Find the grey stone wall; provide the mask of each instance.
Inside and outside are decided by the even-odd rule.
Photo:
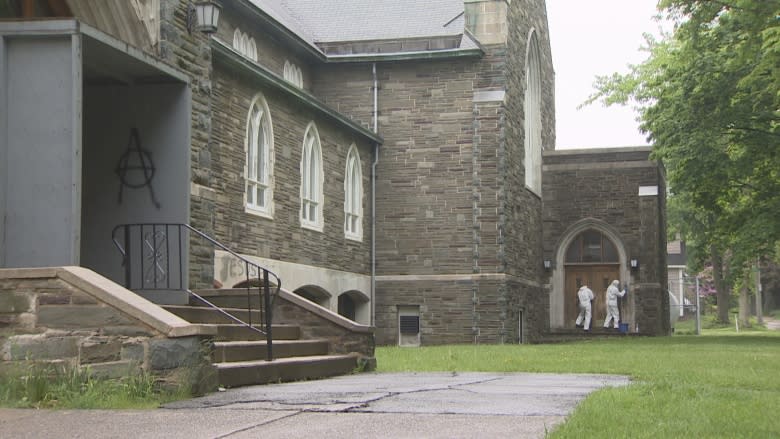
[[[378,345],[390,345],[398,343],[398,306],[419,306],[420,316],[420,341],[422,345],[453,343],[467,343],[476,341],[472,330],[476,308],[471,299],[473,280],[447,281],[434,281],[416,280],[414,281],[384,281],[378,284],[378,291],[376,299],[376,340]]]
[[[23,367],[31,362],[63,362],[73,367],[84,368],[99,377],[116,378],[146,371],[172,386],[187,385],[196,393],[211,391],[216,387],[216,373],[209,359],[211,338],[199,336],[170,338],[117,309],[57,278],[0,278],[0,364],[1,368]]]
[[[544,147],[552,150],[554,143],[553,76],[543,1],[512,3],[509,14],[510,43],[485,45],[486,55],[478,59],[436,60],[377,63],[379,133],[386,140],[380,151],[377,197],[377,274],[381,276],[416,275],[461,275],[503,273],[509,276],[492,284],[468,280],[454,281],[377,281],[376,325],[379,345],[397,342],[397,305],[421,305],[421,331],[422,343],[477,342],[511,342],[518,337],[518,310],[522,306],[527,316],[547,308],[546,296],[540,289],[542,244],[541,200],[524,186],[523,102],[526,40],[531,27],[539,28],[544,82],[543,101]],[[326,65],[315,78],[313,91],[327,103],[369,128],[373,121],[371,64]],[[544,317],[526,320],[528,340],[547,329]],[[475,93],[506,90],[504,101],[475,100]]]
[[[319,267],[365,274],[370,273],[370,258],[371,226],[370,217],[371,166],[374,146],[307,109],[293,105],[284,95],[264,87],[252,79],[218,66],[214,73],[215,105],[219,108],[214,119],[212,165],[215,214],[213,225],[215,236],[236,252]],[[245,212],[243,197],[244,193],[245,139],[247,115],[251,101],[257,93],[262,93],[268,105],[273,125],[274,141],[274,209],[273,220]],[[324,175],[324,231],[320,232],[302,228],[300,220],[300,166],[304,133],[311,120],[315,122],[320,136]],[[353,142],[358,148],[361,162],[363,194],[363,238],[360,242],[344,237],[344,184],[347,154]]]
[[[542,226],[541,217],[542,199],[525,187],[524,128],[524,99],[526,79],[525,75],[528,38],[533,29],[538,38],[542,83],[542,150],[553,150],[555,146],[554,75],[547,25],[545,3],[541,0],[527,0],[511,3],[508,12],[509,27],[506,68],[507,86],[505,126],[505,140],[503,146],[503,155],[499,156],[499,178],[504,184],[500,200],[499,214],[503,220],[500,226],[504,239],[502,252],[504,268],[507,272],[524,280],[539,281],[542,265],[541,250],[542,246],[541,235]]]
[[[224,2],[218,31],[215,36],[232,46],[234,32],[237,27],[249,36],[253,38],[257,46],[258,62],[281,77],[283,73],[285,60],[299,67],[302,71],[304,88],[311,89],[312,67],[313,59],[300,55],[299,51],[290,49],[279,36],[271,37],[268,32],[264,32],[263,26],[258,24],[257,17],[251,10],[239,2]]]
[[[364,331],[355,331],[337,324],[331,320],[308,310],[280,296],[275,303],[273,319],[275,324],[283,324],[300,325],[301,339],[325,339],[329,341],[330,353],[337,354],[357,353],[370,363],[375,363],[374,355],[375,349],[374,331],[368,328]]]
[[[505,183],[501,213],[504,221],[501,227],[505,240],[503,248],[505,270],[525,281],[538,282],[541,268],[541,199],[525,187],[525,159],[524,155],[525,129],[524,125],[525,109],[526,68],[528,37],[533,29],[538,38],[542,83],[542,149],[547,150],[554,149],[555,141],[554,96],[554,78],[544,2],[533,0],[511,3],[508,13],[509,23],[507,73],[508,77],[506,135],[502,179]]]
[[[370,269],[370,168],[373,146],[352,137],[348,131],[303,109],[295,107],[283,96],[264,89],[249,78],[238,75],[212,63],[211,50],[207,37],[199,32],[187,33],[184,21],[187,3],[176,0],[161,0],[161,58],[190,75],[193,98],[191,139],[192,183],[190,222],[193,226],[242,253],[292,262],[366,274]],[[243,202],[244,137],[250,101],[259,92],[263,93],[269,105],[274,125],[275,166],[274,219],[270,220],[246,213]],[[324,165],[324,234],[301,228],[299,219],[300,197],[300,158],[304,132],[307,124],[312,120],[316,123],[320,134]],[[217,37],[231,45],[236,25],[255,39],[261,64],[281,76],[285,58],[302,68],[306,83],[310,74],[306,59],[286,49],[276,37],[260,31],[243,8],[230,3],[224,10]],[[344,177],[348,148],[354,142],[359,148],[363,174],[363,242],[344,239]],[[211,287],[214,279],[213,247],[198,239],[192,239],[190,253],[190,287]]]
[[[188,3],[178,0],[160,0],[160,33],[159,58],[189,75],[191,79],[190,86],[192,94],[191,137],[190,155],[191,159],[191,179],[193,183],[209,188],[213,177],[211,165],[211,157],[213,146],[209,141],[212,114],[211,51],[208,36],[199,32],[189,33],[186,28],[186,18]],[[205,245],[199,240],[192,240],[190,251],[190,283],[192,287],[211,286],[213,277],[213,249]],[[215,208],[214,201],[207,191],[196,191],[190,194],[190,224],[197,229],[209,235],[213,234]]]
[[[474,265],[474,200],[483,188],[496,187],[495,174],[488,174],[494,162],[495,146],[492,140],[498,135],[498,108],[474,108],[473,91],[483,84],[496,85],[499,81],[493,77],[480,75],[482,70],[492,71],[497,61],[489,56],[485,62],[476,59],[386,63],[377,64],[379,87],[379,133],[386,140],[380,150],[377,194],[378,274],[414,274],[471,273]],[[372,125],[371,66],[366,64],[326,66],[315,82],[314,92],[330,105],[366,126]],[[486,178],[472,174],[476,164],[485,161]],[[476,125],[485,140],[481,140],[481,150],[473,149]],[[495,211],[485,214],[484,222],[495,221]],[[486,257],[495,261],[495,256],[486,252]],[[482,230],[496,230],[488,224]]]

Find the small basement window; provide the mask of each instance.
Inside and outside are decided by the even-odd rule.
[[[400,333],[403,335],[414,335],[419,333],[419,316],[411,316],[408,315],[404,316],[400,316]]]
[[[420,346],[420,319],[419,306],[398,306],[398,326],[399,330],[398,334],[399,346]]]

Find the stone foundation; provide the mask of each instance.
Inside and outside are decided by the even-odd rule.
[[[193,392],[200,393],[212,390],[216,387],[216,375],[209,358],[213,334],[212,328],[191,324],[87,269],[77,267],[31,269],[0,269],[0,363],[6,368],[38,361],[63,363],[72,367],[85,368],[98,377],[115,378],[149,371],[169,386],[190,386]]]

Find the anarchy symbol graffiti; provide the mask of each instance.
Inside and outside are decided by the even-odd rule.
[[[142,148],[139,135],[136,128],[132,128],[126,152],[120,158],[115,170],[119,177],[120,181],[120,186],[118,198],[119,203],[122,204],[123,190],[125,186],[134,189],[138,189],[148,185],[151,200],[158,210],[161,206],[157,200],[151,183],[155,175],[156,170],[151,156],[151,152]]]

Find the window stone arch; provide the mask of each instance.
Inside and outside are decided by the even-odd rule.
[[[324,180],[322,156],[320,139],[316,125],[312,121],[306,129],[303,142],[300,167],[301,177],[301,186],[300,195],[301,201],[300,218],[302,227],[319,231],[323,231],[323,206],[324,202],[323,185]]]
[[[273,125],[269,108],[263,95],[259,93],[251,100],[246,121],[245,144],[245,166],[244,170],[245,188],[244,201],[247,212],[269,217],[273,216],[273,198],[274,178],[273,174],[274,148]]]
[[[542,88],[540,52],[536,30],[532,30],[529,35],[526,52],[525,72],[526,84],[524,96],[524,144],[525,186],[541,197],[541,182],[542,174],[541,170],[542,160],[542,125],[541,114]]]

